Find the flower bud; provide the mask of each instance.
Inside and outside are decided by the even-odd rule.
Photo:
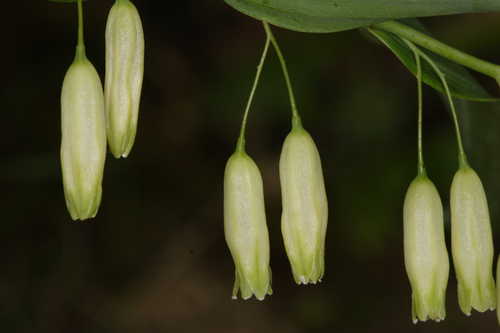
[[[106,150],[106,142],[103,89],[100,79],[94,67],[84,56],[75,60],[66,73],[63,84],[61,98],[61,125],[62,129],[61,156],[62,171],[66,203],[71,216],[74,220],[91,218],[95,216],[100,205],[102,190],[102,181]]]
[[[425,321],[429,318],[436,321],[444,320],[446,315],[445,304],[445,297],[449,273],[449,260],[444,237],[443,209],[439,194],[433,183],[425,176],[418,176],[410,185],[406,194],[403,213],[404,225],[404,248],[405,266],[412,290],[412,312],[413,322]]]
[[[470,315],[472,308],[482,312],[495,309],[496,305],[495,283],[492,275],[493,257],[493,242],[487,201],[483,186],[476,172],[469,167],[462,167],[456,173],[452,182],[450,198],[451,212],[452,252],[454,264],[458,282],[458,292],[459,304],[462,310],[466,315]]]
[[[320,157],[315,144],[308,132],[300,127],[293,129],[284,142],[279,163],[283,210],[281,224],[285,247],[292,269],[293,274],[296,284],[316,283],[322,279],[324,272],[324,252],[328,213],[328,206]]]
[[[127,157],[133,146],[136,134],[141,91],[143,79],[144,57],[144,36],[140,17],[136,8],[129,0],[117,0],[110,10],[106,27],[106,61],[105,94],[106,118],[108,140],[111,152],[116,158]]]
[[[267,294],[272,295],[271,282],[269,239],[265,211],[263,189],[261,174],[253,160],[243,152],[236,152],[231,156],[226,165],[224,180],[224,224],[225,238],[235,264],[235,281],[233,291],[233,298],[236,299],[239,289],[244,300],[249,299],[253,294],[258,300],[263,300]]]

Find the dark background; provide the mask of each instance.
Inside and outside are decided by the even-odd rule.
[[[402,239],[402,206],[406,188],[416,174],[416,82],[389,51],[355,31],[322,35],[306,34],[274,29],[288,60],[303,123],[315,139],[321,152],[330,206],[325,278],[319,286],[295,286],[281,240],[278,160],[282,142],[290,128],[290,110],[284,82],[274,53],[268,58],[249,121],[246,148],[263,173],[270,238],[274,295],[263,301],[232,301],[233,263],[223,237],[222,180],[225,163],[234,148],[243,112],[265,37],[260,24],[219,1],[136,1],[142,16],[146,39],[145,79],[137,139],[129,159],[116,161],[109,153],[105,171],[103,200],[97,217],[87,222],[71,222],[64,203],[59,160],[60,128],[60,90],[64,75],[73,58],[76,34],[76,6],[35,1],[14,2],[3,15],[0,149],[1,220],[0,225],[0,332],[76,333],[257,332],[493,332],[499,329],[494,312],[464,316],[457,306],[455,273],[451,270],[447,299],[448,316],[446,322],[411,324],[410,290],[403,264]],[[500,244],[499,104],[460,103],[460,117],[469,159],[483,180],[488,195],[496,244]],[[439,95],[425,88],[424,152],[429,174],[441,193],[446,215],[447,240],[449,245],[448,190],[457,167],[456,146],[451,121]],[[492,62],[500,63],[500,18],[499,14],[443,17],[424,20],[438,38]],[[104,28],[111,1],[89,0],[85,5],[87,55],[103,78],[104,70]],[[477,76],[498,97],[498,88],[491,79]]]

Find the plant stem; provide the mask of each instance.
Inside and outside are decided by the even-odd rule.
[[[417,48],[417,47],[407,40],[404,41],[409,45],[412,45],[412,49],[416,52],[425,60],[426,60],[440,78],[444,87],[449,103],[455,130],[458,148],[459,168],[467,168],[468,164],[467,157],[464,150],[461,135],[457,114],[453,99],[445,76],[435,64],[428,56]]]
[[[265,44],[263,52],[259,63],[257,67],[257,72],[254,81],[245,110],[239,136],[237,143],[236,150],[238,152],[245,152],[245,133],[248,115],[258,83],[259,82],[262,70],[268,51],[270,43],[270,39],[268,35],[267,35]]]
[[[428,35],[410,27],[410,26],[394,21],[389,21],[373,25],[376,28],[393,33],[408,40],[448,59],[455,62],[470,68],[476,71],[491,77],[496,78],[500,77],[500,66],[475,57],[452,47],[433,38]]]
[[[417,79],[418,101],[418,133],[417,137],[418,145],[418,176],[425,176],[426,174],[424,161],[423,156],[422,134],[423,114],[423,102],[422,81],[422,77],[421,60],[420,56],[417,51],[415,46],[412,44],[408,44],[411,49],[413,50],[416,62],[417,70]]]
[[[78,0],[77,2],[78,18],[78,29],[77,44],[75,60],[81,60],[85,58],[85,54],[84,35],[84,28],[83,13],[83,9],[82,0]]]
[[[296,129],[302,128],[301,120],[298,112],[294,95],[292,86],[287,67],[286,62],[280,48],[278,43],[273,34],[267,22],[263,21],[264,28],[268,37],[271,41],[279,59],[282,69],[283,73],[286,83],[289,95],[292,112],[292,128]]]

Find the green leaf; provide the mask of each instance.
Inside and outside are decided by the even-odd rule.
[[[325,33],[353,29],[375,23],[381,22],[385,20],[338,18],[333,19],[329,17],[315,16],[310,14],[300,13],[296,11],[292,11],[271,6],[258,5],[256,0],[225,0],[226,3],[243,13],[259,20],[263,20],[275,25],[292,30],[306,32],[314,32]]]
[[[264,20],[274,25],[296,31],[311,32],[334,32],[368,26],[372,24],[392,19],[443,15],[467,13],[488,12],[500,11],[500,0],[494,0],[225,0],[225,2],[237,10],[258,20]]]
[[[467,69],[462,66],[450,61],[443,57],[425,49],[418,48],[433,60],[446,77],[451,92],[454,97],[469,100],[485,102],[495,102],[500,100],[491,96],[476,80]],[[405,66],[416,76],[417,68],[414,53],[400,37],[394,34],[388,32],[372,29],[368,30],[394,53]],[[439,77],[428,63],[422,58],[422,76],[424,83],[445,94],[445,90]],[[427,34],[429,34],[424,27],[417,19],[405,20],[401,22],[421,31]]]

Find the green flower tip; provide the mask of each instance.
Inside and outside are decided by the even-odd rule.
[[[439,322],[444,320],[446,316],[445,303],[445,290],[431,290],[433,291],[425,295],[412,294],[412,320],[415,325],[418,321],[425,322],[429,319],[434,321]]]
[[[271,271],[269,267],[261,271],[256,270],[247,276],[241,273],[236,268],[235,277],[235,281],[232,294],[232,299],[236,301],[237,297],[239,291],[243,300],[247,300],[254,296],[257,300],[262,301],[264,300],[266,295],[272,295],[273,292],[271,286]]]

